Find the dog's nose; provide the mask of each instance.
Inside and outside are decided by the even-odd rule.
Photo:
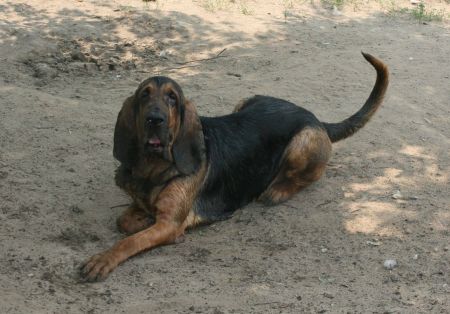
[[[146,118],[146,124],[149,126],[157,126],[161,125],[164,121],[165,120],[163,115],[161,113],[157,112],[152,112],[148,114]]]

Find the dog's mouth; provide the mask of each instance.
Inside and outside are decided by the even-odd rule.
[[[162,152],[164,147],[164,145],[158,137],[154,135],[148,139],[145,145],[148,152]]]

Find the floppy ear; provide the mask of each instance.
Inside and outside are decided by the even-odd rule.
[[[113,156],[126,167],[129,168],[135,163],[138,149],[137,144],[136,123],[134,117],[134,110],[133,106],[134,102],[134,95],[126,99],[118,115],[114,133],[114,141]]]
[[[172,148],[173,158],[176,166],[179,171],[184,174],[187,175],[191,174],[197,171],[205,157],[205,150],[204,137],[200,120],[193,105],[189,101],[185,101],[184,112],[184,118],[182,113],[181,115],[180,128]]]

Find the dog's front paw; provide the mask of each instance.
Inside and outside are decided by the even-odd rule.
[[[118,263],[118,259],[111,251],[107,251],[93,256],[86,262],[80,267],[80,275],[83,280],[88,282],[92,282],[104,280],[109,274],[112,271],[117,267]]]

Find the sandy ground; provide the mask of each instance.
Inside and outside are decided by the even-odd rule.
[[[450,193],[449,184],[450,118],[450,32],[447,21],[422,24],[404,14],[392,14],[389,8],[366,5],[345,7],[337,15],[317,1],[291,5],[287,2],[242,1],[212,12],[205,9],[205,1],[162,1],[147,4],[141,1],[41,1],[0,1],[0,313],[421,313],[450,313]],[[362,105],[373,85],[376,74],[359,53],[360,49],[382,58],[391,69],[391,85],[384,105],[369,124],[354,137],[334,145],[334,154],[324,178],[285,204],[274,207],[251,204],[226,221],[188,232],[185,243],[158,248],[124,262],[105,282],[90,284],[79,283],[77,268],[83,260],[121,239],[114,222],[129,200],[113,183],[113,173],[117,164],[112,155],[113,126],[122,101],[133,92],[140,81],[154,74],[165,74],[177,80],[203,116],[228,113],[240,99],[258,93],[285,98],[313,111],[323,121],[336,122],[350,115]],[[394,258],[399,266],[389,271],[383,267],[384,260]],[[448,10],[450,5],[444,1],[427,1]],[[226,48],[218,58],[196,62],[189,61],[215,57]]]

